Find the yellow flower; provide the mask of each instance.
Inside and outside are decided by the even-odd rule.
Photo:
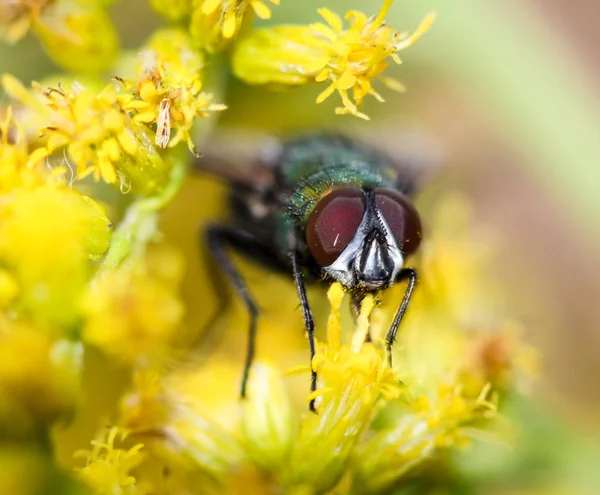
[[[178,21],[186,17],[190,14],[192,7],[192,0],[149,0],[150,5],[155,11],[169,20],[174,21]]]
[[[146,495],[146,491],[136,483],[136,478],[130,474],[144,459],[143,444],[138,444],[127,450],[114,447],[118,436],[121,432],[121,442],[125,436],[118,428],[114,427],[100,434],[97,439],[92,441],[92,449],[75,452],[76,457],[85,459],[86,465],[81,468],[76,468],[76,472],[80,479],[98,495]]]
[[[149,357],[156,358],[167,353],[170,340],[183,315],[183,306],[175,294],[182,272],[181,261],[171,250],[149,254],[144,260],[133,260],[131,264],[106,272],[101,272],[86,294],[83,301],[83,311],[85,318],[83,338],[86,342],[127,363],[134,363],[138,358]]]
[[[271,17],[270,8],[261,0],[196,0],[193,7],[190,31],[195,40],[204,48],[210,51],[220,50],[228,46],[230,41],[247,25],[251,22],[253,12],[261,19],[267,19]],[[272,4],[279,5],[279,0],[269,0]]]
[[[12,275],[18,287],[19,312],[30,315],[38,324],[45,326],[49,323],[70,325],[79,314],[78,301],[91,270],[89,260],[96,260],[108,249],[111,233],[111,224],[103,208],[93,200],[65,187],[40,186],[30,189],[17,189],[0,204],[0,261]]]
[[[50,178],[45,165],[45,160],[47,156],[47,150],[40,148],[30,153],[24,130],[19,124],[12,119],[12,108],[8,107],[4,120],[0,120],[0,193],[6,193],[20,187],[31,187],[42,184],[51,178],[60,179],[66,170],[62,167],[54,168]]]
[[[25,0],[9,2],[0,2],[0,36],[10,43],[15,43],[25,36],[30,27],[33,17],[38,16],[43,9],[53,2],[52,0],[39,0],[35,1]]]
[[[186,141],[191,151],[196,152],[190,134],[190,130],[196,117],[208,117],[208,112],[224,110],[225,105],[211,103],[212,94],[202,92],[202,71],[204,64],[203,55],[193,49],[188,35],[185,31],[177,29],[163,29],[155,34],[139,55],[138,71],[142,78],[137,84],[134,99],[123,107],[136,111],[135,121],[156,125],[155,145],[163,148],[176,146],[182,139]],[[171,128],[177,130],[171,138]]]
[[[344,29],[342,20],[330,10],[323,8],[318,11],[328,25],[317,23],[310,26],[282,26],[255,30],[239,42],[235,49],[232,62],[234,73],[249,84],[275,84],[298,85],[314,82],[319,83],[329,81],[329,86],[317,97],[317,103],[321,103],[336,91],[341,96],[343,106],[336,109],[336,114],[349,114],[368,120],[368,116],[358,111],[366,95],[370,94],[380,101],[384,101],[380,94],[372,87],[372,80],[378,79],[391,89],[402,91],[403,85],[391,78],[382,75],[388,64],[388,57],[400,64],[397,53],[416,42],[429,28],[434,19],[433,13],[427,16],[413,34],[400,33],[383,22],[393,0],[385,0],[384,5],[376,17],[369,18],[360,11],[349,11],[345,17],[350,20],[350,28]]]
[[[467,399],[462,396],[459,389],[455,387],[441,387],[437,396],[432,401],[425,397],[415,398],[409,410],[398,410],[398,418],[391,427],[382,430],[359,446],[353,460],[353,467],[355,471],[354,484],[358,493],[381,493],[390,488],[399,479],[417,466],[433,456],[437,450],[464,445],[469,440],[468,427],[483,419],[492,418],[497,407],[488,398],[489,388],[484,388],[476,399]]]
[[[170,470],[206,473],[223,483],[231,470],[241,465],[244,456],[239,440],[208,414],[206,409],[197,403],[196,391],[204,384],[197,380],[194,371],[190,370],[181,371],[165,375],[152,370],[141,370],[135,373],[134,388],[124,395],[120,405],[120,421],[133,437],[142,440],[153,457],[168,465]]]
[[[110,184],[116,184],[127,190],[148,194],[164,187],[168,179],[168,160],[164,162],[152,144],[149,129],[131,119],[123,107],[132,98],[128,95],[119,93],[115,85],[110,84],[97,94],[76,82],[68,89],[61,86],[46,89],[34,81],[33,88],[42,96],[42,102],[35,98],[12,76],[6,75],[1,79],[6,92],[39,115],[39,120],[47,123],[42,130],[46,138],[45,145],[48,155],[63,149],[68,153],[67,166],[74,166],[77,177],[81,179],[91,175],[97,180],[101,179]]]
[[[2,319],[0,326],[0,417],[4,416],[8,403],[17,409],[11,413],[21,415],[19,424],[30,420],[41,421],[55,421],[59,415],[70,411],[77,400],[82,366],[82,345],[64,339],[54,340],[49,334],[25,324],[18,324]]]
[[[24,36],[31,26],[38,36],[44,47],[54,61],[66,69],[81,72],[100,72],[108,69],[116,57],[119,46],[117,34],[111,21],[100,2],[84,0],[18,0],[0,4],[0,25],[6,26],[0,34],[10,42],[15,42]]]
[[[339,283],[333,283],[328,293],[332,306],[332,311],[327,330],[327,344],[320,343],[312,365],[320,376],[320,385],[317,391],[311,398],[316,398],[318,414],[311,414],[302,421],[298,437],[294,442],[289,461],[286,465],[282,476],[284,484],[317,492],[324,492],[334,487],[347,469],[348,462],[363,434],[385,401],[399,396],[400,388],[387,364],[384,351],[364,341],[369,329],[369,316],[375,304],[371,295],[363,300],[359,322],[355,331],[352,345],[342,344],[340,309],[344,296],[344,291]]]

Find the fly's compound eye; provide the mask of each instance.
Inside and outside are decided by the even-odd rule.
[[[421,241],[422,233],[421,221],[417,211],[408,198],[399,192],[391,189],[376,189],[375,194],[376,206],[385,219],[395,238],[398,246],[401,252],[407,255],[414,253],[417,249]]]
[[[333,263],[348,245],[354,236],[360,224],[365,212],[366,204],[364,195],[360,189],[347,187],[334,190],[318,202],[309,218],[306,231],[306,238],[309,250],[317,263],[322,266],[327,266]]]

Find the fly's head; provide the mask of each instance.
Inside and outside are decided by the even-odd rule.
[[[322,268],[324,274],[354,292],[376,291],[391,286],[404,265],[405,257],[415,252],[421,242],[421,224],[418,212],[407,197],[394,189],[380,188],[370,189],[355,187],[344,187],[335,189],[319,201],[309,217],[306,230],[306,239],[309,250],[314,259]]]

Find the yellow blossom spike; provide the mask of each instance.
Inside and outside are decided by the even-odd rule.
[[[468,426],[475,421],[490,417],[494,412],[495,407],[485,401],[489,388],[482,391],[483,400],[467,400],[461,396],[459,391],[453,388],[441,387],[438,396],[434,401],[423,398],[414,401],[413,411],[406,413],[394,427],[382,431],[360,446],[357,458],[355,483],[359,492],[384,492],[401,476],[405,475],[428,459],[438,450],[464,445],[469,437]]]
[[[6,413],[6,403],[11,401],[19,412],[20,418],[19,425],[24,420],[35,420],[39,422],[52,422],[66,413],[71,413],[77,400],[82,369],[82,344],[64,339],[54,339],[40,327],[22,323],[10,322],[3,316],[2,321],[3,328],[0,334],[0,392],[3,398],[2,411]]]
[[[192,7],[192,0],[149,0],[149,2],[154,11],[171,21],[179,21],[186,17],[190,14]]]
[[[140,260],[135,265],[105,273],[86,293],[83,300],[83,313],[85,317],[83,332],[83,339],[88,343],[94,345],[123,362],[133,362],[141,356],[156,356],[167,351],[169,342],[183,315],[183,307],[174,293],[181,275],[180,260],[172,251],[163,251],[160,255]],[[165,277],[154,265],[160,263],[168,264],[176,268]]]
[[[12,94],[27,108],[46,122],[46,127],[42,129],[45,148],[49,155],[64,148],[67,153],[66,157],[75,169],[77,177],[81,179],[91,175],[97,180],[101,178],[108,183],[119,186],[120,177],[130,183],[134,192],[149,194],[163,188],[168,179],[169,163],[162,160],[148,136],[149,129],[132,119],[125,108],[129,98],[122,99],[112,83],[97,93],[76,82],[68,86],[46,87],[34,82],[33,87],[37,94],[33,104],[27,91],[25,96],[20,89]],[[16,87],[11,78],[4,78],[12,89]]]
[[[48,6],[34,13],[32,19],[32,27],[42,42],[46,50],[55,62],[66,69],[79,72],[99,72],[107,70],[113,63],[118,52],[119,44],[116,31],[104,8],[99,3],[77,0],[62,0],[58,2],[49,2]]]
[[[31,312],[42,322],[58,322],[69,325],[79,314],[75,303],[81,296],[90,269],[88,259],[96,259],[107,250],[110,240],[110,223],[103,209],[97,202],[65,187],[43,185],[30,189],[19,189],[13,192],[9,201],[5,201],[0,208],[0,259],[3,265],[9,266],[20,288],[20,302],[23,311]],[[38,249],[40,245],[44,246],[43,250]]]
[[[244,403],[244,413],[242,427],[248,450],[254,461],[266,469],[273,469],[284,463],[292,444],[295,431],[291,405],[284,386],[276,370],[257,362],[252,369],[249,381],[248,394]]]
[[[190,32],[195,42],[202,48],[210,52],[221,51],[228,48],[235,37],[252,23],[254,13],[263,20],[271,17],[271,11],[263,0],[198,0],[194,5],[191,16]],[[278,5],[280,0],[269,0],[273,4]]]
[[[356,108],[362,104],[365,94],[370,94],[380,101],[384,99],[374,90],[367,91],[362,88],[370,88],[371,81],[380,78],[388,65],[387,58],[391,57],[399,62],[396,53],[417,41],[430,28],[435,16],[431,13],[420,24],[412,35],[403,35],[383,22],[391,5],[392,0],[385,0],[378,15],[370,18],[358,11],[349,11],[346,15],[350,25],[345,29],[340,18],[326,8],[318,11],[327,24],[317,23],[307,26],[277,26],[254,30],[237,43],[234,49],[232,63],[234,74],[248,84],[283,84],[292,86],[329,81],[342,99],[343,107],[336,109],[336,113],[342,115],[349,114],[368,121],[368,116]],[[331,85],[319,95],[317,102],[323,102],[333,91]],[[347,90],[353,90],[353,101],[348,97]],[[387,81],[395,90],[400,86]]]
[[[130,474],[144,459],[143,444],[138,444],[128,449],[118,448],[114,445],[117,441],[117,436],[121,433],[121,442],[125,433],[114,427],[100,433],[95,440],[91,440],[92,449],[77,451],[75,457],[85,459],[85,466],[74,470],[79,478],[96,493],[107,494],[126,493],[132,495],[143,495],[146,491],[136,485],[136,478]]]
[[[148,42],[146,48],[140,52],[137,69],[139,80],[133,93],[133,98],[123,104],[123,109],[134,112],[133,121],[157,125],[153,143],[160,148],[175,147],[180,141],[186,141],[191,151],[196,149],[189,134],[196,117],[208,117],[211,112],[224,110],[226,106],[212,103],[212,95],[202,91],[202,72],[205,63],[202,54],[193,48],[191,39],[185,30],[170,28],[157,31]]]

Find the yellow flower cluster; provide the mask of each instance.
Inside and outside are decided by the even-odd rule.
[[[370,18],[360,11],[349,11],[345,17],[350,20],[350,28],[344,29],[342,19],[325,7],[318,11],[328,25],[318,23],[308,26],[289,25],[254,30],[239,43],[234,51],[233,68],[237,76],[251,84],[266,84],[301,85],[313,82],[329,82],[329,86],[317,97],[317,103],[321,103],[336,91],[341,97],[343,106],[336,109],[336,114],[349,114],[368,120],[368,116],[358,111],[366,95],[370,94],[382,103],[384,99],[372,86],[372,80],[377,78],[390,88],[399,91],[404,91],[403,85],[394,79],[381,75],[388,65],[388,58],[399,64],[397,53],[413,44],[428,30],[434,19],[434,14],[429,14],[413,34],[400,33],[383,22],[393,0],[386,0],[378,15]],[[352,98],[347,93],[353,91]]]
[[[31,27],[50,56],[60,65],[69,70],[84,72],[100,72],[108,69],[115,60],[119,49],[117,33],[105,10],[106,0],[18,0],[0,3],[0,37],[12,43],[22,39]]]
[[[536,355],[521,343],[521,327],[498,307],[481,269],[487,253],[471,239],[467,207],[458,199],[442,200],[419,266],[424,278],[394,348],[392,369],[385,351],[384,334],[403,286],[391,289],[382,302],[365,296],[356,322],[348,322],[343,305],[347,298],[339,283],[329,287],[330,313],[325,333],[320,330],[315,357],[308,366],[292,368],[290,361],[307,354],[287,327],[294,318],[264,323],[283,335],[269,356],[253,366],[246,401],[238,400],[239,361],[233,347],[216,349],[207,363],[197,363],[196,324],[188,315],[193,309],[210,312],[206,280],[193,285],[180,253],[167,245],[159,228],[160,214],[183,187],[193,154],[224,106],[222,81],[230,69],[245,83],[294,86],[326,82],[317,103],[338,92],[343,104],[336,112],[367,118],[359,109],[368,94],[383,101],[371,84],[376,78],[395,90],[402,86],[384,75],[389,60],[424,34],[434,18],[429,15],[413,34],[400,33],[385,23],[391,0],[373,18],[354,10],[345,15],[349,25],[327,8],[318,10],[326,24],[276,26],[252,29],[253,17],[270,18],[270,2],[257,0],[149,0],[153,8],[174,24],[155,31],[135,53],[121,53],[103,0],[14,1],[0,4],[2,35],[13,43],[31,29],[55,63],[74,72],[25,85],[7,73],[0,80],[10,102],[0,104],[0,433],[9,432],[28,455],[8,456],[0,439],[0,460],[27,464],[49,486],[71,493],[150,495],[202,493],[383,493],[419,470],[444,450],[466,445],[476,428],[486,428],[504,394],[533,373]],[[307,375],[314,370],[319,376],[317,391],[306,394]],[[33,485],[11,493],[33,495]],[[226,332],[236,332],[241,325],[236,320]],[[179,292],[184,285],[187,305]],[[319,413],[308,411],[312,401]]]
[[[184,30],[174,29],[164,29],[156,33],[148,43],[146,48],[139,53],[137,67],[138,80],[133,99],[123,107],[135,111],[134,121],[153,124],[156,128],[155,144],[160,147],[173,147],[183,139],[187,142],[190,150],[195,151],[190,132],[194,118],[198,116],[207,117],[209,111],[219,111],[227,109],[225,105],[211,103],[212,95],[202,92],[202,81],[198,77],[204,67],[204,58],[202,53],[194,50],[189,36]],[[171,138],[171,128],[178,130]]]
[[[193,4],[190,31],[195,40],[210,51],[221,50],[229,46],[234,37],[246,26],[251,24],[254,13],[262,19],[268,19],[272,15],[269,8],[262,0],[195,0]],[[274,4],[279,5],[279,0],[268,0]]]

